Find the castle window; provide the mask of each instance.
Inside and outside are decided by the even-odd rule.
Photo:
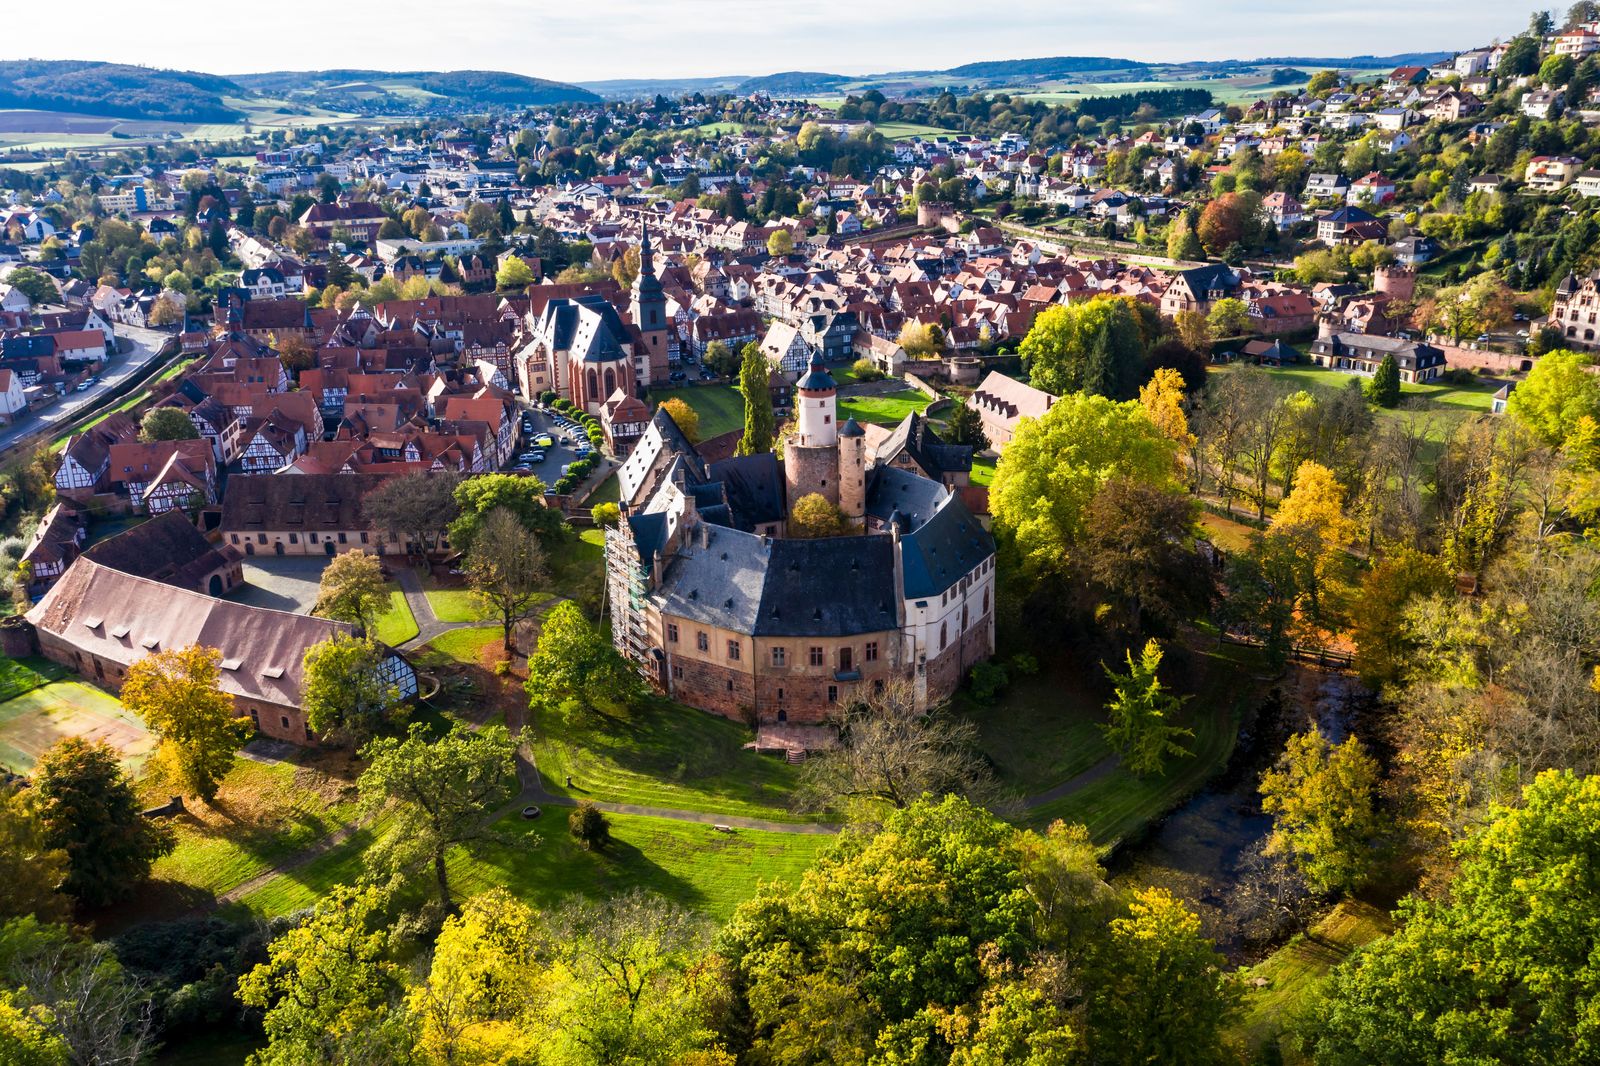
[[[684,675],[682,666],[675,664],[672,668],[672,675],[674,679],[681,680]]]
[[[989,593],[987,589],[984,590],[982,602],[983,612],[986,616],[989,611]]]
[[[698,631],[696,640],[697,650],[704,652],[709,650],[709,639],[707,635],[704,631]]]
[[[836,703],[838,698],[838,686],[830,685],[827,690],[827,701],[830,703]]]
[[[819,646],[811,646],[809,649],[809,664],[814,667],[822,666],[824,662],[824,649]]]
[[[874,641],[872,642],[867,642],[864,647],[864,661],[872,662],[878,659],[878,643]]]
[[[773,667],[782,667],[786,665],[786,649],[782,647],[773,647],[771,650],[771,658]]]
[[[732,679],[727,680],[727,690],[731,692],[734,690],[734,683]]]
[[[947,622],[941,622],[940,637],[940,641],[939,646],[941,651],[944,650],[947,644]]]
[[[741,643],[736,640],[729,640],[727,643],[727,656],[730,661],[739,661],[741,657]]]
[[[287,731],[290,727],[290,723],[287,716],[280,716],[281,728]]]
[[[666,627],[666,634],[668,643],[677,643],[679,639],[678,626],[673,623],[668,623]]]
[[[824,415],[824,424],[831,424],[831,415]]]

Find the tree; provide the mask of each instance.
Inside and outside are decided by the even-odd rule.
[[[942,711],[919,712],[910,682],[894,681],[846,709],[841,719],[843,741],[839,748],[806,761],[796,802],[812,810],[840,810],[864,804],[868,810],[883,804],[902,810],[925,793],[963,795],[978,802],[995,796],[996,784],[985,760],[977,753],[977,729],[970,721]]]
[[[604,502],[594,506],[591,510],[591,517],[597,527],[607,528],[619,525],[621,518],[620,507],[618,503],[612,502]]]
[[[1505,77],[1521,77],[1533,75],[1538,71],[1540,63],[1540,42],[1528,36],[1519,36],[1506,43],[1506,51],[1496,72]]]
[[[1371,400],[1380,407],[1389,408],[1397,407],[1401,398],[1401,386],[1398,365],[1392,353],[1386,353],[1368,384],[1368,394]]]
[[[312,614],[350,623],[360,632],[365,633],[375,619],[390,608],[390,598],[380,561],[376,556],[357,550],[338,554],[324,569],[319,580],[319,593]]]
[[[142,817],[140,803],[111,746],[71,737],[62,739],[41,756],[34,773],[34,791],[38,812],[45,828],[45,847],[67,853],[68,873],[61,890],[87,906],[100,906],[128,897],[148,875],[153,862],[174,849],[176,841],[169,826]]]
[[[142,419],[140,437],[144,442],[197,439],[200,434],[185,412],[178,407],[156,407],[147,412]]]
[[[591,801],[583,801],[569,815],[569,830],[572,836],[581,842],[586,850],[602,850],[610,840],[610,823],[601,810]]]
[[[152,307],[147,319],[150,326],[159,328],[178,324],[184,320],[184,307],[169,293],[164,293],[156,301]]]
[[[477,597],[502,622],[504,649],[509,653],[513,650],[512,635],[517,623],[530,615],[542,598],[540,590],[548,576],[545,554],[538,541],[509,510],[497,509],[486,515],[467,555],[466,566],[468,581]]]
[[[1219,256],[1231,246],[1249,238],[1255,222],[1250,216],[1250,202],[1241,194],[1229,192],[1207,203],[1195,230],[1206,251],[1215,256]]]
[[[1173,724],[1185,699],[1166,691],[1157,674],[1164,655],[1158,642],[1152,638],[1144,646],[1136,663],[1130,651],[1125,653],[1129,671],[1123,675],[1104,667],[1114,689],[1114,696],[1107,706],[1109,722],[1100,728],[1109,745],[1121,758],[1126,769],[1137,776],[1164,775],[1166,757],[1186,757],[1192,754],[1178,742],[1178,738],[1194,736],[1191,730]]]
[[[991,489],[991,509],[998,534],[1018,553],[1024,569],[1034,574],[1063,571],[1085,537],[1084,519],[1090,502],[1104,483],[1118,476],[1160,487],[1171,486],[1176,470],[1173,443],[1165,438],[1135,401],[1118,404],[1098,395],[1066,394],[1039,419],[1023,421],[1000,459]]]
[[[1181,310],[1172,319],[1178,338],[1187,349],[1197,352],[1209,352],[1211,343],[1211,332],[1206,314],[1197,310]]]
[[[947,441],[952,444],[969,446],[976,452],[987,450],[991,445],[984,429],[981,414],[973,407],[961,402],[952,409],[948,422]]]
[[[236,752],[251,735],[250,719],[236,714],[233,697],[220,690],[221,652],[213,647],[195,646],[158,650],[129,665],[120,694],[121,702],[161,739],[163,752],[172,759],[186,788],[209,803],[215,799],[217,788],[235,762]]]
[[[544,505],[544,484],[537,478],[511,474],[488,474],[461,480],[454,489],[452,511],[459,515],[448,527],[451,546],[469,552],[487,515],[497,510],[505,510],[514,516],[523,527],[535,535],[543,545],[553,544],[569,533],[558,509]]]
[[[1375,800],[1380,766],[1354,735],[1333,746],[1315,725],[1310,731],[1292,736],[1275,768],[1264,773],[1260,784],[1263,811],[1273,816],[1273,828],[1268,841],[1268,854],[1290,857],[1314,892],[1352,892],[1365,884],[1377,867],[1377,845],[1385,826]]]
[[[1187,216],[1181,214],[1168,226],[1166,250],[1168,258],[1180,261],[1204,261],[1205,251],[1199,238],[1189,224]]]
[[[62,925],[42,925],[30,917],[0,925],[0,1062],[26,1064],[30,1059],[17,1053],[18,1044],[41,1063],[83,1066],[134,1066],[147,1060],[155,1038],[155,1018],[149,994],[125,972],[110,945],[86,940]]]
[[[1229,297],[1215,301],[1207,317],[1207,326],[1212,338],[1219,340],[1243,335],[1249,331],[1250,325],[1248,306],[1240,299]]]
[[[1036,317],[1019,350],[1032,386],[1059,395],[1083,391],[1123,401],[1135,397],[1140,380],[1146,345],[1139,313],[1127,298],[1116,297],[1049,307]]]
[[[1576,70],[1576,63],[1571,56],[1552,54],[1544,59],[1540,66],[1538,74],[1539,80],[1548,88],[1564,87],[1572,78]]]
[[[735,354],[727,345],[720,341],[714,341],[707,345],[703,359],[704,365],[719,377],[728,378],[742,372],[744,358],[742,354]],[[744,348],[746,352],[753,344],[759,352],[759,342],[752,342]]]
[[[0,922],[31,915],[43,921],[61,921],[70,917],[70,900],[57,890],[69,873],[68,858],[64,850],[47,845],[48,831],[27,791],[13,784],[0,786],[0,883],[7,887],[0,897]]]
[[[660,404],[660,410],[666,411],[680,430],[692,445],[701,441],[699,413],[680,397],[672,397]]]
[[[453,475],[428,472],[416,472],[387,479],[363,497],[362,506],[373,528],[381,536],[387,533],[391,543],[403,543],[408,550],[415,549],[428,553],[437,549],[458,510],[454,496],[457,480]]]
[[[302,707],[308,727],[315,733],[355,746],[374,733],[383,713],[398,703],[401,693],[383,671],[386,651],[372,638],[337,634],[306,649],[303,659]]]
[[[360,754],[370,763],[356,783],[365,813],[388,811],[396,821],[393,833],[367,855],[368,863],[397,877],[430,866],[442,909],[452,906],[445,857],[458,846],[471,855],[479,855],[484,846],[502,839],[490,824],[495,809],[514,795],[517,787],[516,745],[503,726],[491,726],[474,731],[459,723],[445,736],[430,741],[428,727],[417,722],[404,740],[388,736],[370,741]]]
[[[238,997],[244,1005],[264,1011],[262,1023],[270,1045],[252,1059],[264,1066],[394,1061],[401,1015],[392,1008],[401,988],[403,971],[389,955],[389,936],[377,887],[336,886],[316,903],[309,916],[274,939],[268,947],[268,960],[255,966],[239,980]]]
[[[1223,1031],[1238,1011],[1239,993],[1225,961],[1201,933],[1199,918],[1162,888],[1142,888],[1135,893],[1126,915],[1110,922],[1110,934],[1091,965],[1092,987],[1087,1008],[1093,1062],[1119,1066],[1138,1066],[1156,1062],[1178,1066],[1216,1066],[1236,1060],[1223,1045]]]
[[[518,256],[508,256],[496,273],[496,286],[501,291],[513,291],[523,289],[534,284],[537,280],[527,262]]]
[[[740,389],[744,405],[744,431],[737,448],[737,455],[752,455],[772,451],[775,421],[769,388],[770,370],[764,353],[758,343],[752,342],[743,347],[740,374]]]
[[[792,506],[787,524],[788,536],[798,539],[814,539],[848,535],[851,531],[850,523],[837,506],[818,493],[804,495]]]
[[[1590,358],[1570,350],[1556,350],[1541,356],[1523,381],[1512,392],[1507,402],[1507,411],[1551,447],[1559,447],[1568,439],[1579,420],[1585,417],[1600,419],[1600,378],[1584,369],[1590,365]]]
[[[772,232],[767,241],[767,248],[769,255],[774,258],[782,258],[792,254],[795,244],[793,235],[788,229],[780,228]]]
[[[1340,86],[1340,76],[1337,70],[1323,70],[1314,74],[1308,84],[1307,89],[1308,94],[1320,96],[1333,91]]]
[[[20,291],[34,305],[57,303],[61,300],[59,291],[48,275],[32,267],[20,266],[10,271],[4,279],[9,286]]]
[[[1355,667],[1365,683],[1375,688],[1400,678],[1418,650],[1412,635],[1402,623],[1406,608],[1416,600],[1447,593],[1454,588],[1453,575],[1441,559],[1406,546],[1399,546],[1390,551],[1364,575],[1352,611],[1352,635],[1356,644]]]
[[[529,675],[525,685],[534,710],[556,710],[570,703],[579,706],[624,707],[642,695],[642,687],[634,668],[616,652],[609,640],[585,619],[581,609],[570,601],[563,601],[551,610],[544,619],[536,648],[528,663]]]
[[[544,939],[533,910],[500,887],[468,899],[459,914],[446,918],[440,931],[425,980],[412,987],[407,996],[407,1007],[418,1028],[416,1047],[430,1063],[533,1061],[540,1030],[539,1006],[547,975],[544,959]]]
[[[1313,618],[1319,614],[1321,590],[1333,575],[1344,548],[1356,537],[1356,526],[1346,513],[1344,492],[1330,470],[1318,463],[1306,461],[1296,469],[1292,491],[1283,500],[1268,530],[1268,536],[1285,544],[1298,562],[1300,587],[1308,594]]]
[[[944,334],[937,323],[922,322],[914,319],[909,319],[904,323],[896,341],[910,358],[919,360],[939,358],[943,355],[945,344]]]
[[[1600,820],[1593,815],[1600,798],[1600,778],[1546,771],[1523,790],[1521,806],[1494,806],[1489,824],[1456,846],[1460,866],[1445,898],[1405,900],[1396,933],[1352,955],[1331,974],[1324,998],[1307,1023],[1306,1039],[1318,1066],[1355,1066],[1359,1063],[1437,1062],[1580,1063],[1594,1059],[1593,1005],[1600,999],[1600,979],[1591,963],[1594,945],[1600,938],[1600,901],[1585,875],[1600,844]]]
[[[1101,598],[1109,599],[1106,620],[1135,636],[1151,624],[1166,632],[1206,604],[1209,590],[1203,565],[1192,548],[1196,506],[1189,496],[1125,478],[1112,478],[1095,494],[1087,507],[1084,540],[1081,552],[1083,568],[1099,610]]]

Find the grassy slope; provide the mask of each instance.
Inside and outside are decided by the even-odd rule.
[[[534,751],[547,789],[555,794],[641,805],[788,821],[797,818],[786,810],[787,798],[796,783],[795,768],[783,760],[742,748],[751,737],[748,729],[725,719],[685,707],[660,702],[626,716],[583,714],[575,721],[556,714],[540,714],[533,723]],[[564,785],[569,773],[575,787]]]
[[[604,538],[603,531],[593,528],[581,530],[577,537],[563,542],[548,557],[552,588],[557,594],[578,599],[581,595],[598,596],[600,591]]]
[[[1321,982],[1334,967],[1356,949],[1387,934],[1393,925],[1386,913],[1361,902],[1343,901],[1305,934],[1298,935],[1259,964],[1240,971],[1247,984],[1243,1010],[1230,1035],[1250,1055],[1260,1057],[1266,1044],[1279,1038],[1280,1027],[1293,1013],[1310,1003]],[[1284,1047],[1285,1061],[1300,1061],[1290,1057],[1291,1050]]]
[[[838,417],[842,420],[854,418],[859,422],[893,426],[903,421],[908,414],[924,411],[934,400],[918,390],[906,390],[882,396],[870,397],[854,397],[841,399],[838,404]]]
[[[731,386],[709,385],[667,390],[653,390],[650,397],[659,404],[671,398],[680,398],[699,414],[701,439],[708,439],[743,427],[744,412],[742,396]]]

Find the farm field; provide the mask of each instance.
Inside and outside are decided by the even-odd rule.
[[[926,137],[949,136],[959,132],[927,125],[907,122],[885,122],[876,124],[874,128],[889,140],[906,140],[917,136]]]
[[[58,680],[26,692],[0,703],[0,766],[22,771],[30,771],[40,755],[62,737],[81,736],[92,741],[105,741],[118,751],[126,768],[136,773],[154,750],[157,743],[138,718],[126,711],[114,697],[81,681]]]

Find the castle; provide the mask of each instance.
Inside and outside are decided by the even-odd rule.
[[[972,449],[944,444],[918,414],[891,430],[838,421],[836,384],[819,361],[796,384],[796,421],[779,458],[769,453],[706,463],[665,412],[658,412],[619,472],[624,519],[606,533],[607,592],[615,645],[659,691],[689,705],[749,722],[820,724],[855,701],[898,681],[908,682],[921,709],[948,699],[974,664],[991,656],[994,646],[995,556],[993,538],[962,500]],[[812,492],[827,497],[860,532],[838,537],[804,539],[785,537],[790,507]]]
[[[1557,286],[1548,323],[1560,333],[1562,346],[1571,349],[1592,350],[1600,347],[1600,340],[1597,336],[1597,317],[1600,313],[1600,270],[1580,278],[1568,273]]]

